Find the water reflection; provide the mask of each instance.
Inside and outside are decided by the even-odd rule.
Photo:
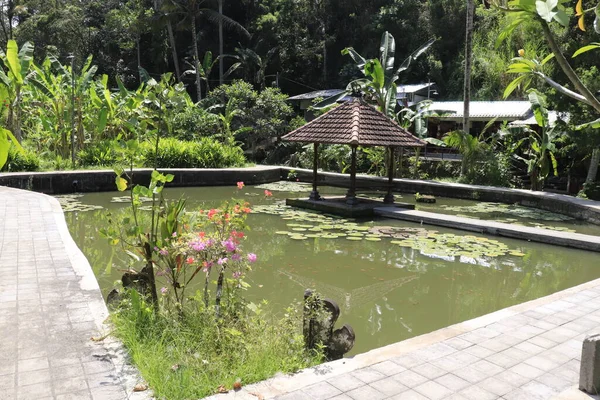
[[[471,257],[467,255],[442,255],[436,252],[397,245],[387,238],[380,241],[353,241],[342,238],[334,239],[314,238],[294,240],[274,232],[286,229],[286,221],[275,215],[250,215],[248,221],[250,228],[244,247],[258,254],[259,260],[251,277],[253,283],[248,295],[251,300],[268,299],[275,310],[280,310],[294,300],[301,299],[305,288],[314,288],[339,303],[342,313],[339,322],[352,324],[358,339],[352,353],[358,353],[424,333],[542,296],[600,277],[600,270],[597,266],[597,254],[517,240],[492,238],[525,255],[520,257],[510,255]],[[74,240],[90,261],[105,295],[130,261],[118,247],[110,246],[98,231],[108,224],[107,210],[113,214],[113,220],[118,220],[125,207],[122,203],[109,203],[113,193],[86,195],[78,199],[84,203],[99,205],[105,209],[83,212],[70,212],[65,215]],[[190,199],[189,205],[205,203],[204,207],[219,205],[222,200],[236,196],[235,188],[188,189],[173,191],[174,198],[184,195]],[[360,224],[371,226],[420,227],[407,222],[377,221]],[[248,197],[254,204],[271,202],[258,195]],[[442,234],[453,233],[462,237],[462,232],[434,228]],[[262,193],[258,190],[246,187],[248,193]],[[281,200],[286,193],[273,193]]]

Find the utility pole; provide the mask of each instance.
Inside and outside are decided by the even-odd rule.
[[[223,85],[224,68],[223,67],[223,10],[223,0],[218,0],[219,24],[219,79],[219,85]]]

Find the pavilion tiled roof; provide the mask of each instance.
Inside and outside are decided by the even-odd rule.
[[[416,137],[383,114],[359,99],[355,99],[335,108],[282,137],[283,141],[330,144],[341,144],[367,146],[421,147],[425,146],[426,142]]]

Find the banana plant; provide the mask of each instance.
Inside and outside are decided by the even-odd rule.
[[[223,130],[222,135],[225,143],[231,146],[235,146],[235,135],[248,131],[252,129],[251,127],[242,127],[232,132],[231,125],[234,118],[239,116],[240,117],[245,115],[244,111],[235,107],[235,103],[233,98],[230,98],[226,105],[219,104],[209,107],[206,111],[212,112],[219,109],[223,111],[216,115],[219,117]]]
[[[377,109],[393,120],[397,102],[397,82],[401,73],[408,69],[412,62],[424,53],[436,40],[430,39],[411,54],[396,68],[395,63],[395,38],[387,31],[382,34],[379,50],[379,59],[365,59],[352,46],[341,51],[343,55],[350,55],[359,70],[363,73],[364,77],[350,82],[344,91],[339,94],[326,99],[313,107],[318,109],[326,107],[353,93],[361,92],[367,101],[376,105]]]
[[[207,51],[204,55],[202,62],[198,61],[194,64],[195,63],[186,62],[190,68],[188,70],[184,71],[182,76],[191,75],[196,75],[196,72],[198,72],[200,80],[205,82],[207,94],[210,90],[209,77],[215,65],[221,60],[220,56],[213,59],[212,51]]]
[[[19,50],[16,41],[8,39],[6,52],[0,50],[0,57],[4,63],[5,70],[0,68],[0,99],[8,109],[7,128],[12,131],[19,144],[22,140],[21,123],[21,112],[22,88],[26,85],[33,60],[33,45],[27,41]]]
[[[527,165],[527,171],[530,176],[531,182],[531,190],[541,190],[545,180],[551,172],[556,176],[557,174],[557,161],[554,154],[556,150],[554,142],[561,133],[556,129],[557,125],[550,127],[548,117],[548,113],[539,94],[532,89],[528,94],[536,122],[541,127],[541,133],[529,128],[526,129],[527,136],[515,144],[515,150],[526,144],[530,145],[523,150],[524,157],[514,153],[515,158],[523,162]]]
[[[10,149],[11,145],[13,145],[19,150],[17,151],[23,152],[24,150],[20,144],[10,130],[4,128],[0,128],[0,171],[4,167],[7,162]]]
[[[33,65],[33,71],[29,80],[35,91],[40,96],[43,103],[51,105],[44,116],[46,125],[52,128],[51,131],[56,132],[60,137],[60,149],[63,156],[68,152],[69,144],[75,148],[82,148],[84,143],[86,134],[85,123],[86,116],[93,113],[89,108],[88,90],[92,85],[94,76],[98,67],[92,64],[92,56],[88,57],[86,61],[79,72],[75,71],[72,66],[64,66],[55,56],[49,56],[40,67]],[[68,121],[72,121],[73,126],[68,126]]]

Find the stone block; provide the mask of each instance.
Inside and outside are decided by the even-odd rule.
[[[598,394],[600,391],[600,333],[586,337],[584,341],[583,341],[580,370],[580,374],[579,389],[590,394]]]

